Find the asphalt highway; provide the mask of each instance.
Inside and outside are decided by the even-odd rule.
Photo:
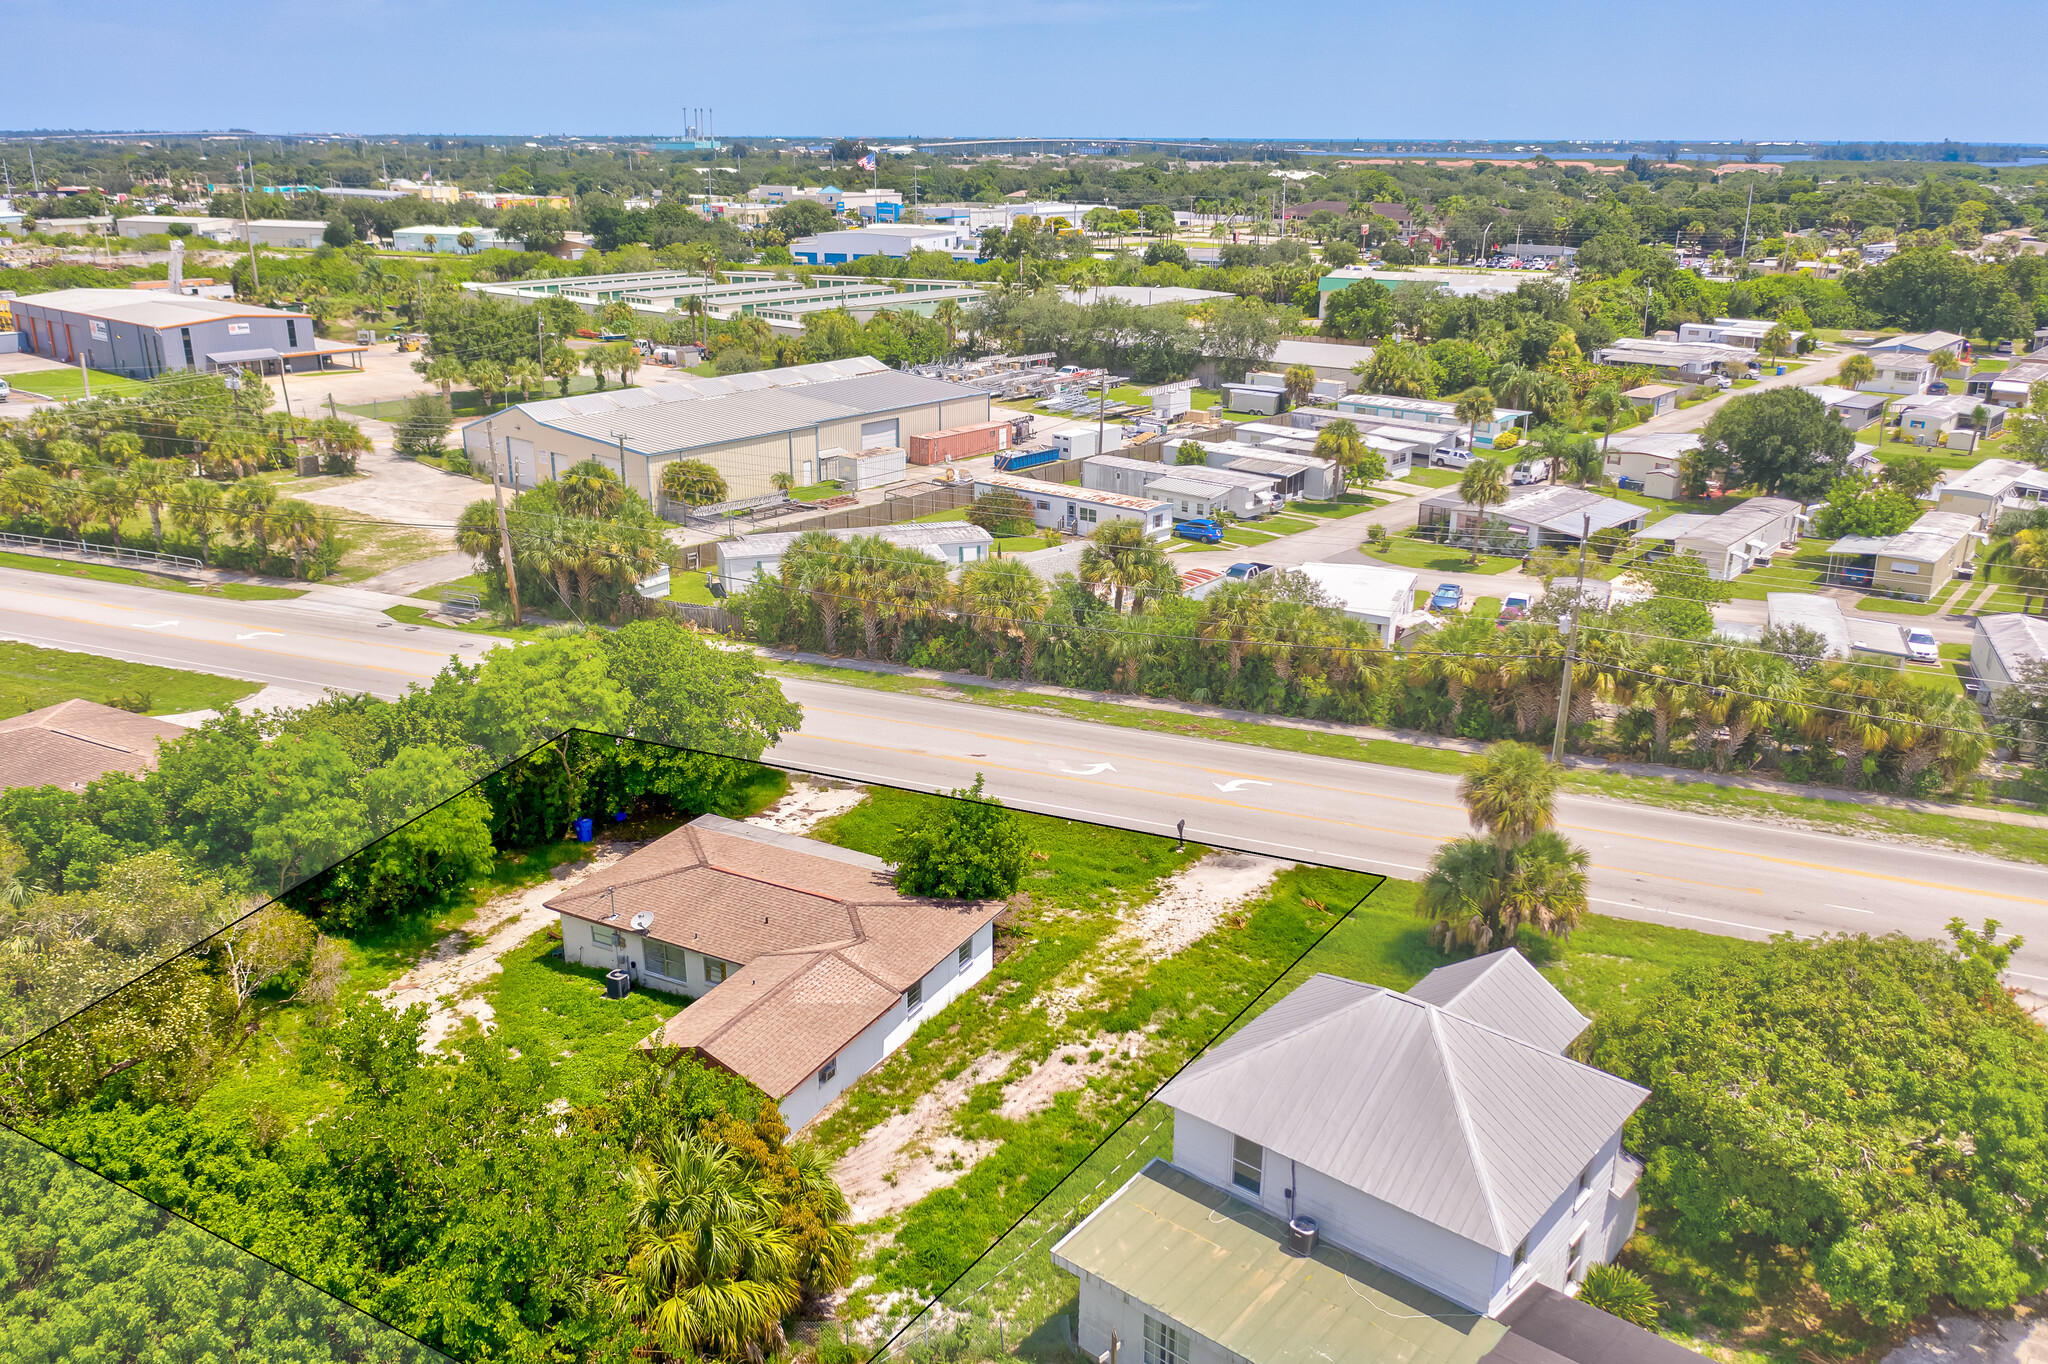
[[[820,773],[926,790],[965,787],[979,771],[995,794],[1021,809],[1166,833],[1184,821],[1189,839],[1404,878],[1419,876],[1437,846],[1467,829],[1452,777],[905,694],[786,679],[784,690],[804,707],[804,727],[767,754],[771,761]],[[1976,855],[1732,820],[1596,798],[1567,796],[1559,804],[1563,831],[1592,854],[1593,904],[1603,913],[1756,938],[1777,932],[1884,931],[1938,937],[1950,918],[1994,919],[2029,941],[2012,963],[2016,983],[2048,987],[2048,868]],[[392,623],[369,595],[330,590],[287,602],[239,602],[0,569],[0,638],[245,678],[315,697],[329,687],[390,697],[439,671],[449,656],[473,659],[502,641]]]

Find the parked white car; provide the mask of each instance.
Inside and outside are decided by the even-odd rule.
[[[1902,627],[1907,651],[1915,662],[1938,663],[1940,659],[1938,643],[1926,628]]]
[[[0,379],[0,402],[5,402],[11,400],[11,385],[4,379]]]

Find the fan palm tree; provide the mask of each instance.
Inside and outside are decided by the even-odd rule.
[[[1837,377],[1842,386],[1854,389],[1874,380],[1877,373],[1875,363],[1868,354],[1855,353],[1848,356],[1838,368]]]
[[[957,599],[962,613],[970,618],[991,649],[986,674],[993,680],[997,663],[1006,652],[1008,638],[1018,637],[1023,655],[1019,674],[1028,678],[1031,656],[1038,645],[1032,630],[1045,611],[1046,593],[1042,580],[1025,565],[1013,559],[985,560],[967,568],[961,577]]]
[[[1493,744],[1461,779],[1457,792],[1473,827],[1484,829],[1499,847],[1503,871],[1507,853],[1536,834],[1551,827],[1561,774],[1539,749],[1512,741]]]
[[[888,600],[892,633],[892,659],[901,661],[905,654],[906,633],[912,621],[938,608],[946,596],[947,578],[945,566],[916,550],[898,549],[896,571],[891,580]],[[1027,681],[1035,642],[1027,638],[1025,672]]]
[[[1500,863],[1491,841],[1474,837],[1461,837],[1446,842],[1431,859],[1417,899],[1417,913],[1431,920],[1430,938],[1447,952],[1456,944],[1482,954],[1490,950],[1499,932],[1499,909],[1502,898]]]
[[[2024,528],[1995,543],[1984,557],[1987,564],[2003,567],[2012,584],[2023,596],[2023,614],[2031,614],[2036,596],[2048,603],[2048,528]]]
[[[299,500],[284,500],[275,505],[269,518],[272,536],[277,547],[292,559],[294,577],[306,578],[305,564],[307,557],[317,551],[332,534],[332,526],[328,518],[318,506]]]
[[[1800,731],[1808,738],[1833,746],[1842,756],[1844,777],[1851,789],[1862,789],[1864,759],[1871,754],[1881,755],[1903,739],[1899,711],[1907,702],[1898,694],[1904,685],[1897,676],[1870,664],[1836,663],[1826,667],[1809,680],[1810,697]]]
[[[1529,925],[1547,936],[1567,937],[1588,910],[1589,854],[1548,829],[1537,834],[1514,849],[1501,889],[1498,917],[1501,930],[1510,941],[1520,926]]]
[[[1616,685],[1624,699],[1648,709],[1652,723],[1654,756],[1661,761],[1668,756],[1673,729],[1682,721],[1700,694],[1695,687],[1700,658],[1693,647],[1662,640],[1644,641],[1645,647],[1631,652]]]
[[[679,300],[678,307],[691,319],[691,335],[693,343],[700,338],[701,323],[707,311],[706,302],[701,296],[693,293],[685,295]]]
[[[524,355],[506,370],[505,382],[521,391],[522,400],[530,400],[533,390],[544,385],[547,376],[537,359]]]
[[[1938,378],[1955,368],[1958,363],[1957,353],[1951,349],[1943,348],[1930,354],[1929,361]]]
[[[1473,507],[1475,518],[1470,562],[1478,562],[1483,551],[1483,539],[1488,509],[1503,504],[1508,498],[1509,486],[1505,465],[1499,460],[1488,458],[1474,458],[1462,472],[1458,486],[1460,499]]]
[[[121,544],[121,524],[136,508],[136,495],[132,486],[115,475],[103,475],[91,481],[86,490],[93,512],[104,521],[110,541],[117,547]]]
[[[269,550],[269,516],[276,499],[276,492],[271,486],[258,482],[245,480],[228,487],[223,498],[223,520],[226,528],[232,533],[247,539],[256,545],[260,557],[267,557]]]
[[[1127,590],[1133,595],[1133,613],[1142,612],[1146,605],[1147,589],[1158,585],[1162,570],[1171,571],[1162,551],[1146,538],[1143,524],[1133,519],[1121,518],[1101,524],[1081,554],[1079,580],[1090,585],[1108,585],[1112,592],[1112,608],[1121,613]]]
[[[174,496],[177,466],[174,461],[152,460],[133,464],[127,475],[127,485],[136,503],[148,507],[154,544],[160,554],[163,548],[163,530],[162,513]]]
[[[1758,729],[1767,729],[1782,721],[1796,722],[1803,718],[1804,686],[1787,660],[1752,648],[1711,645],[1701,656],[1698,680],[1704,685],[1694,701],[1706,735],[1713,736],[1713,763],[1716,771],[1725,771]]]
[[[1253,637],[1261,633],[1270,601],[1251,582],[1227,582],[1211,592],[1203,603],[1201,635],[1205,640],[1225,642],[1229,676],[1234,682],[1239,675],[1245,655]]]
[[[1317,374],[1313,367],[1306,365],[1292,365],[1283,372],[1283,384],[1290,406],[1296,406],[1305,401],[1313,391],[1317,382]]]
[[[774,1194],[756,1172],[709,1138],[670,1132],[634,1161],[625,1174],[627,1259],[624,1269],[604,1280],[616,1306],[672,1357],[759,1355],[781,1344],[781,1320],[799,1305],[802,1294],[795,1274],[797,1254],[788,1231],[780,1225]]]
[[[1920,774],[1932,767],[1955,789],[1976,775],[1985,758],[1990,755],[1994,743],[1976,704],[1960,693],[1929,687],[1902,687],[1896,701],[1905,718],[1899,740],[1900,765],[1897,776],[1900,789],[1909,791]]]
[[[83,541],[85,526],[92,516],[94,510],[86,488],[78,480],[66,478],[55,479],[42,498],[41,513],[46,523],[63,527],[73,540]]]
[[[1629,407],[1618,384],[1610,382],[1597,386],[1588,393],[1585,400],[1586,409],[1602,418],[1604,426],[1601,448],[1604,453],[1611,437],[1616,418]]]
[[[846,593],[847,566],[842,542],[823,531],[805,531],[792,543],[783,560],[782,573],[786,585],[809,596],[818,614],[823,635],[825,653],[838,653],[837,633]]]
[[[223,523],[223,490],[217,482],[191,477],[182,484],[172,510],[175,522],[198,540],[202,565],[210,564],[210,540]]]

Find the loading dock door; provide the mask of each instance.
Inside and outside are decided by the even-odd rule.
[[[894,447],[900,444],[898,437],[898,419],[888,419],[883,421],[863,422],[861,430],[861,446],[863,450]]]

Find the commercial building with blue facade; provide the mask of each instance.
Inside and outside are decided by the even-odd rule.
[[[960,259],[973,260],[978,254],[978,240],[974,234],[961,227],[938,224],[907,225],[899,223],[825,232],[793,241],[788,248],[797,263],[815,265],[841,264],[873,256],[906,257],[914,250],[939,251]]]
[[[83,287],[21,297],[11,301],[12,322],[22,350],[62,362],[145,380],[167,373],[247,367],[266,374],[311,372],[333,367],[343,356],[358,360],[365,347],[317,339],[312,317],[226,300],[150,291]]]

